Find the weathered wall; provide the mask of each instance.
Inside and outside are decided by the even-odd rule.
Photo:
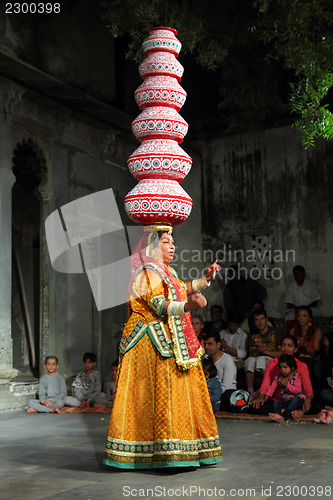
[[[330,275],[333,245],[333,179],[332,175],[333,157],[333,147],[331,143],[319,142],[315,149],[305,151],[296,130],[287,126],[251,134],[215,139],[208,142],[199,141],[192,145],[195,150],[201,152],[203,158],[202,217],[203,246],[216,254],[224,266],[239,262],[249,271],[257,265],[257,275],[252,270],[252,276],[260,277],[260,281],[268,290],[267,308],[270,315],[278,317],[284,316],[284,294],[286,286],[292,279],[292,267],[296,264],[304,265],[308,276],[318,284],[322,297],[320,307],[324,316],[333,314],[333,294]],[[215,299],[221,300],[225,280],[223,273],[219,281],[220,290],[215,289]],[[257,260],[253,261],[253,249],[257,255]],[[235,250],[241,250],[235,255]]]
[[[106,30],[101,20],[98,2],[94,3],[89,0],[79,0],[66,5],[61,1],[61,12],[57,14],[32,15],[26,14],[10,14],[4,17],[3,35],[0,40],[0,47],[26,63],[78,89],[106,102],[115,103],[116,99],[114,61],[115,63],[114,44],[114,39]],[[35,83],[31,80],[27,85]]]

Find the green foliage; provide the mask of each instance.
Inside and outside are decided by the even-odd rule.
[[[316,137],[322,137],[330,141],[333,135],[333,117],[324,101],[333,82],[332,76],[333,70],[333,54],[332,50],[333,36],[333,8],[331,0],[257,0],[258,7],[261,13],[261,18],[258,24],[259,37],[270,47],[268,55],[281,61],[284,66],[295,73],[295,82],[291,83],[290,106],[292,112],[298,115],[294,125],[300,130],[305,147],[314,146]]]
[[[269,120],[287,116],[287,110],[295,115],[294,125],[299,129],[306,147],[314,145],[317,136],[330,140],[333,135],[333,117],[325,103],[328,91],[333,84],[333,0],[217,0],[128,0],[102,0],[103,16],[109,30],[116,36],[128,36],[130,41],[127,56],[139,63],[143,58],[141,45],[149,28],[156,26],[171,26],[175,28],[183,45],[183,53],[191,54],[196,62],[208,71],[214,71],[219,81],[220,93],[220,108],[227,118],[226,131],[246,130],[262,125]],[[285,90],[286,74],[290,83],[289,91]]]

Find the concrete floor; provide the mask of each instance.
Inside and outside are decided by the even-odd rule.
[[[39,500],[43,499],[66,500],[102,500],[134,498],[189,498],[193,499],[212,498],[239,498],[274,499],[287,498],[300,499],[333,498],[333,425],[318,425],[310,423],[276,424],[264,421],[217,420],[223,447],[224,461],[213,467],[171,474],[142,471],[130,472],[113,470],[102,464],[109,418],[108,414],[27,414],[21,411],[0,414],[0,471],[1,477],[0,500]]]

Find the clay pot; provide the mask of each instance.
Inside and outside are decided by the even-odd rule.
[[[125,209],[129,217],[135,222],[142,225],[153,224],[170,224],[174,226],[179,224],[187,219],[191,211],[192,205],[192,200],[189,196],[179,184],[178,182],[166,179],[146,179],[139,182],[128,194],[125,198]]]
[[[144,140],[137,150],[132,153],[128,159],[128,166],[133,176],[139,181],[146,178],[165,178],[179,182],[182,182],[191,169],[192,160],[190,156],[180,147],[176,141],[164,139],[156,139],[152,140]]]

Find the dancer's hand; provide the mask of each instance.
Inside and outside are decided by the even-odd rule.
[[[185,305],[185,312],[201,309],[207,305],[207,301],[205,297],[199,292],[193,294],[189,297],[188,301]]]
[[[206,277],[206,279],[208,282],[214,279],[216,274],[221,268],[221,267],[218,263],[217,265],[217,260],[207,268]]]

